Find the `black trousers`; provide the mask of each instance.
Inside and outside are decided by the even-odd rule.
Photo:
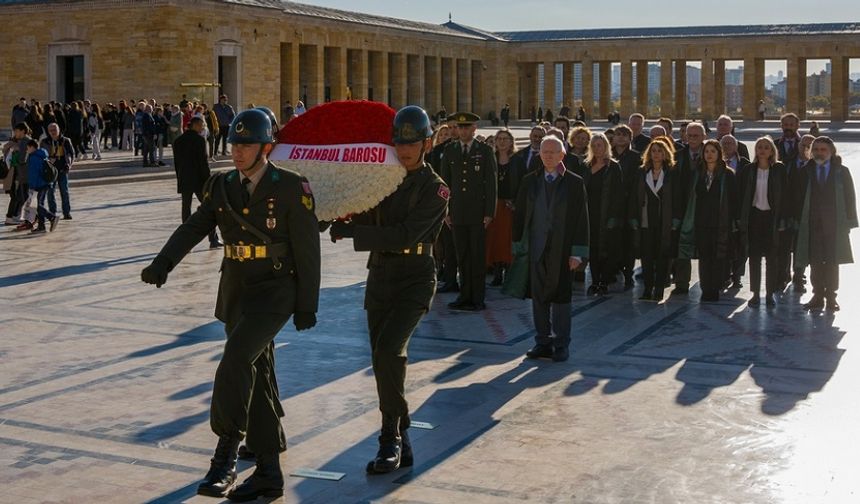
[[[761,263],[763,256],[766,260],[766,278],[765,282],[766,293],[769,295],[775,292],[780,281],[780,275],[781,271],[778,253],[778,244],[774,243],[772,237],[773,211],[763,211],[753,207],[750,214],[749,234],[750,289],[754,295],[758,295],[761,288]]]
[[[405,397],[405,382],[408,357],[407,350],[410,338],[426,311],[423,307],[415,305],[407,307],[401,306],[382,309],[368,309],[367,316],[373,367],[379,401],[379,409],[383,414],[402,417],[408,415],[408,404]]]
[[[192,196],[196,196],[197,200],[202,203],[203,200],[202,191],[196,191],[194,192],[189,192],[181,193],[182,200],[181,209],[181,218],[183,223],[189,218],[192,212],[191,211]],[[210,244],[218,242],[217,230],[213,229],[209,235]]]
[[[20,217],[22,201],[18,197],[18,192],[16,189],[12,189],[6,191],[10,199],[8,204],[6,217],[9,218]]]
[[[668,275],[669,257],[662,253],[663,245],[660,235],[661,229],[641,229],[642,245],[641,257],[644,288],[644,293],[648,294],[655,293],[661,293],[664,291]]]
[[[826,298],[835,300],[839,286],[839,265],[835,263],[819,262],[813,261],[811,265],[811,281],[814,295],[822,296]]]
[[[229,133],[229,125],[225,126],[221,125],[219,128],[218,135],[215,142],[215,150],[217,153],[218,146],[219,141],[221,145],[221,154],[226,156],[227,152],[227,140]]]
[[[710,297],[714,299],[718,299],[721,286],[723,282],[726,264],[726,260],[722,258],[700,258],[698,262],[699,279],[703,297]]]
[[[245,438],[248,449],[258,454],[286,451],[286,439],[280,420],[283,413],[280,403],[274,365],[273,340],[289,319],[289,315],[270,313],[256,313],[249,315],[243,315],[236,321],[228,322],[226,326],[227,340],[221,360],[216,370],[210,415],[210,424],[214,433],[220,437]]]
[[[447,225],[443,225],[439,237],[440,242],[442,249],[442,281],[449,284],[453,284],[458,282],[457,271],[458,271],[457,252],[454,242],[453,231]]]
[[[556,303],[548,301],[541,301],[537,294],[543,290],[543,284],[545,280],[546,270],[539,262],[531,262],[529,266],[532,297],[532,311],[536,332],[535,340],[537,344],[565,348],[569,347],[571,328],[571,303]],[[551,337],[554,332],[555,338]]]
[[[474,225],[454,225],[452,231],[457,254],[457,261],[461,272],[459,301],[475,304],[485,303],[485,273],[486,254],[485,249],[486,235],[484,226],[480,224]]]

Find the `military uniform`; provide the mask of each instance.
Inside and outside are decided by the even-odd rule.
[[[442,177],[451,188],[450,214],[454,238],[461,275],[460,295],[453,305],[469,306],[479,309],[483,308],[485,297],[485,249],[486,235],[483,221],[485,217],[494,218],[497,199],[497,168],[496,159],[492,149],[483,143],[472,138],[467,152],[463,152],[463,143],[458,140],[450,142],[445,149],[442,159]],[[462,125],[478,121],[474,114],[457,114],[451,117]]]
[[[313,313],[317,311],[320,280],[319,228],[314,212],[313,197],[306,179],[296,173],[278,168],[270,163],[262,168],[263,176],[251,195],[247,196],[238,170],[212,176],[205,184],[203,202],[196,212],[176,230],[159,254],[174,266],[217,225],[226,244],[215,315],[226,324],[227,341],[221,361],[216,372],[211,410],[211,428],[220,436],[240,439],[246,436],[246,445],[254,452],[270,451],[276,446],[282,451],[286,449],[285,438],[280,422],[281,410],[275,378],[272,341],[294,312]],[[263,248],[262,240],[230,213],[228,204],[250,224],[269,238],[271,242]]]

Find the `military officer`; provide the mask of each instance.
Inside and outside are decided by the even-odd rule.
[[[449,142],[442,157],[441,175],[451,189],[450,213],[445,222],[452,229],[461,279],[460,292],[458,298],[448,306],[453,309],[467,311],[479,311],[485,309],[485,230],[494,217],[497,197],[497,168],[496,159],[492,149],[484,143],[475,140],[475,134],[480,117],[473,113],[459,112],[448,118],[456,124],[457,141]]]
[[[329,230],[333,239],[352,238],[355,251],[371,251],[365,297],[373,367],[382,419],[378,454],[367,465],[367,472],[372,474],[392,472],[402,466],[413,466],[412,448],[406,430],[410,424],[408,405],[404,393],[409,339],[424,315],[429,311],[435,291],[436,275],[432,249],[446,215],[450,190],[423,157],[431,150],[432,128],[430,118],[424,110],[416,106],[407,106],[398,111],[394,119],[393,140],[398,159],[407,172],[402,184],[373,210],[355,217],[349,222],[335,221]]]
[[[260,110],[246,110],[236,116],[229,129],[228,137],[236,170],[211,176],[204,186],[202,204],[194,214],[175,231],[150,265],[142,271],[142,281],[161,287],[168,274],[190,250],[217,226],[225,242],[221,276],[215,316],[225,323],[227,341],[215,376],[210,419],[211,428],[219,438],[209,471],[197,490],[199,494],[245,501],[261,496],[279,496],[283,494],[283,477],[279,463],[279,454],[286,449],[285,436],[280,422],[281,408],[276,384],[272,341],[291,316],[298,331],[315,326],[320,280],[320,252],[318,223],[314,213],[314,200],[308,181],[297,173],[276,167],[266,159],[273,147],[272,125],[268,116]],[[248,448],[256,454],[256,469],[252,476],[234,489],[238,445],[244,437]]]

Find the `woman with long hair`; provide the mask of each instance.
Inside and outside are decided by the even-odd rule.
[[[775,306],[776,302],[774,294],[778,288],[779,276],[779,269],[778,249],[780,232],[786,228],[783,212],[783,201],[787,195],[786,172],[784,165],[779,161],[777,148],[770,136],[763,136],[756,141],[754,149],[754,159],[741,170],[738,182],[740,199],[740,234],[741,244],[744,255],[749,257],[751,299],[748,304],[752,307],[760,306],[761,273],[762,257],[766,262],[766,275],[765,286],[767,306]]]
[[[589,259],[592,281],[587,291],[587,295],[607,295],[608,285],[614,278],[620,257],[621,231],[626,211],[626,206],[621,167],[611,156],[612,151],[608,140],[604,134],[598,133],[592,135],[588,145],[583,167],[588,203],[590,230]],[[574,141],[579,141],[572,132],[571,137]]]
[[[96,102],[91,105],[91,111],[87,120],[88,131],[89,131],[92,141],[92,160],[101,160],[100,149],[100,144],[101,136],[104,125],[100,107]]]
[[[638,175],[631,188],[629,212],[631,227],[636,235],[634,242],[638,247],[641,257],[644,288],[640,300],[661,302],[667,281],[670,259],[674,254],[673,230],[679,226],[680,222],[676,200],[680,188],[675,166],[673,149],[666,137],[659,137],[653,141],[643,155],[643,161]]]
[[[511,132],[506,128],[498,131],[494,138],[494,148],[497,164],[497,201],[495,218],[489,225],[486,232],[486,265],[493,269],[493,275],[492,286],[501,286],[504,279],[504,273],[512,262],[512,232],[513,204],[516,198],[520,179],[523,174],[516,174],[516,163],[512,163],[512,157],[516,150],[514,138]]]
[[[679,257],[687,259],[698,258],[699,274],[702,302],[719,302],[720,288],[724,280],[728,260],[732,258],[733,245],[737,228],[738,204],[735,173],[726,166],[719,141],[710,138],[703,143],[701,168],[695,172],[687,197],[688,201],[679,239]]]

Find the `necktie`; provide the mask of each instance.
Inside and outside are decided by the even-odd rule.
[[[693,164],[699,163],[698,162],[699,158],[699,154],[698,153],[694,153],[692,154],[692,158]]]
[[[465,158],[468,154],[468,145],[466,144],[462,144],[462,157]]]
[[[819,184],[824,185],[825,183],[825,165],[819,165],[818,168],[818,178]]]
[[[554,180],[554,179],[553,175],[549,174],[546,175],[546,180],[548,183],[552,183]]]
[[[787,140],[786,143],[786,152],[791,152],[793,149],[793,141],[791,140]]]
[[[245,177],[242,181],[242,201],[243,207],[247,207],[250,199],[250,194],[249,189],[251,181],[250,178]]]

